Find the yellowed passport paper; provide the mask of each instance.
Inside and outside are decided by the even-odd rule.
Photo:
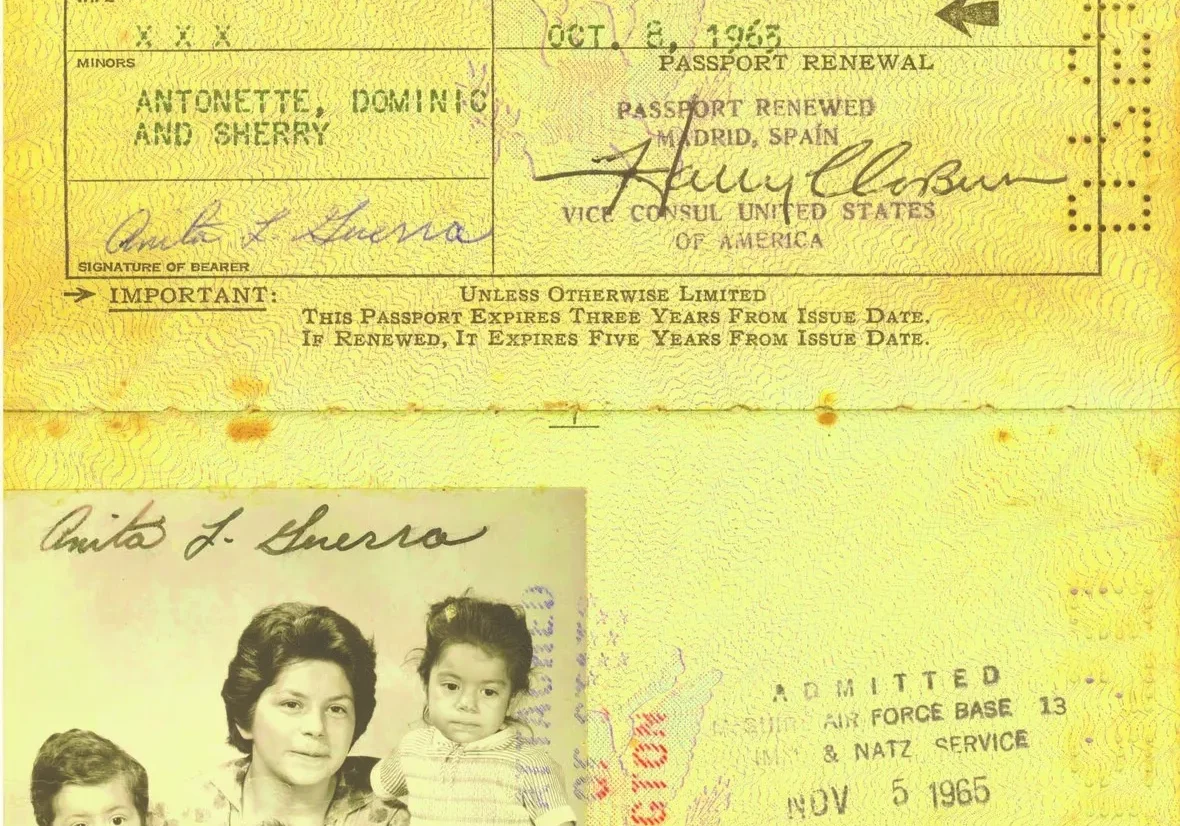
[[[1154,407],[1176,405],[1174,11],[1168,3],[864,2],[541,3],[505,0],[397,6],[364,1],[174,5],[118,1],[41,4],[20,0],[7,6],[6,176],[7,400],[16,409],[484,409],[811,408],[830,390],[848,407]]]
[[[41,826],[736,826],[817,822],[861,826],[1155,826],[1180,822],[1180,404],[1175,3],[1071,0],[721,0],[164,3],[157,0],[10,0],[5,9],[4,819]]]
[[[1174,823],[1177,811],[1177,530],[1175,413],[843,413],[827,426],[810,413],[618,414],[586,417],[597,429],[569,430],[566,414],[356,414],[346,423],[313,413],[282,415],[269,436],[227,443],[233,414],[11,414],[7,433],[5,553],[5,822],[30,822],[26,782],[40,740],[71,727],[94,728],[146,763],[157,801],[171,812],[172,790],[211,770],[226,751],[220,688],[236,637],[252,613],[271,601],[297,599],[334,608],[377,640],[376,714],[352,754],[382,756],[421,721],[422,688],[406,651],[422,643],[425,605],[459,587],[524,605],[538,646],[532,693],[519,709],[564,772],[565,789],[591,826],[743,826],[748,823],[1138,825]],[[51,659],[69,678],[50,676]]]

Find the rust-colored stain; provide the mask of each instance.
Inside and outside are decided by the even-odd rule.
[[[834,426],[838,419],[836,412],[832,408],[836,404],[837,396],[835,392],[830,390],[825,390],[820,393],[819,398],[819,402],[816,409],[816,419],[819,424],[829,427]]]
[[[230,386],[231,391],[236,397],[247,399],[255,399],[267,393],[268,389],[268,383],[264,380],[256,378],[242,376],[238,376],[233,379]]]
[[[230,439],[238,443],[265,439],[273,429],[272,423],[268,419],[246,418],[239,418],[229,422],[226,429]]]
[[[68,426],[63,419],[55,418],[48,421],[45,426],[47,433],[54,438],[60,438],[68,430]]]
[[[1141,463],[1144,464],[1153,475],[1158,475],[1164,461],[1163,457],[1149,445],[1141,442],[1136,444],[1135,449]]]
[[[112,416],[104,425],[109,432],[130,435],[137,435],[147,429],[147,418],[142,414],[136,413]]]
[[[1001,443],[1008,443],[1012,438],[1011,434],[1008,430],[1002,429],[996,430],[995,439]]]
[[[547,401],[543,403],[543,409],[549,411],[580,411],[584,408],[577,402],[557,401]]]

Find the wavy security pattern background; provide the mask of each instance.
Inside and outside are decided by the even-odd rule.
[[[1105,80],[1106,170],[1111,179],[1137,178],[1137,189],[1106,187],[1107,219],[1128,221],[1140,212],[1140,193],[1153,193],[1151,233],[1106,233],[1103,278],[937,279],[741,279],[741,286],[766,289],[775,306],[918,308],[932,318],[926,348],[877,350],[629,348],[620,351],[492,348],[397,351],[300,348],[300,308],[457,309],[460,280],[264,282],[276,290],[266,314],[111,315],[104,312],[109,283],[97,280],[100,296],[77,305],[62,296],[61,259],[61,96],[56,88],[61,6],[19,3],[8,14],[6,148],[6,408],[19,410],[344,409],[722,409],[738,404],[767,409],[806,409],[832,391],[846,408],[1175,408],[1179,373],[1174,245],[1175,123],[1163,114],[1173,110],[1176,31],[1165,4],[1149,0],[1130,13],[1107,14],[1108,48],[1137,49],[1141,33],[1151,34],[1153,86],[1114,85],[1110,65]],[[948,105],[933,107],[926,81],[892,80],[874,88],[859,78],[766,78],[655,77],[625,52],[589,55],[549,50],[498,54],[498,184],[500,264],[510,268],[586,270],[625,256],[641,272],[689,270],[695,260],[671,261],[664,251],[674,229],[634,234],[606,228],[574,233],[564,247],[545,246],[556,205],[579,191],[592,202],[601,191],[531,182],[536,165],[563,169],[619,138],[612,107],[618,100],[706,93],[724,96],[856,92],[882,99],[873,127],[883,139],[913,136],[939,149],[974,147],[991,160],[1010,158],[1020,172],[1065,160],[1084,216],[1095,195],[1076,180],[1089,172],[1094,147],[1066,143],[1067,135],[1095,132],[1093,106],[1078,73],[1093,72],[1092,55],[1021,49],[992,52],[936,52]],[[1065,233],[1065,190],[1026,189],[1027,221],[979,195],[944,202],[949,217],[936,233],[828,231],[831,269],[895,270],[930,261],[945,270],[1070,266],[1094,245],[1094,234]],[[655,2],[576,5],[497,3],[497,40],[502,44],[532,44],[545,22],[606,13],[624,43],[639,40],[649,19],[698,37],[707,20],[777,15],[788,43],[962,42],[962,37],[917,5],[825,4],[821,19],[808,8],[769,11],[752,3],[709,3],[690,8]],[[393,15],[378,5],[357,0],[292,15],[277,1],[260,9],[220,5],[190,10],[194,27],[229,24],[239,45],[389,43],[487,45],[490,17],[487,4],[460,4],[444,24],[426,4],[411,4]],[[445,173],[439,140],[423,143],[394,123],[381,132],[353,132],[347,146],[297,154],[297,162],[240,152],[213,159],[221,174],[258,175],[373,163],[396,166],[422,156]],[[81,74],[75,92],[91,104],[72,119],[74,169],[123,157],[135,95]],[[1072,2],[1004,10],[1012,25],[976,38],[981,42],[1073,41],[1093,27],[1094,17]],[[72,31],[75,46],[136,37],[136,26],[150,18],[159,37],[168,36],[171,14],[119,5],[104,25]],[[396,188],[396,204],[415,215],[434,205],[465,214],[483,202],[476,190],[440,184],[433,189]],[[133,192],[76,186],[75,229]],[[179,82],[226,82],[226,63],[198,55],[173,72]],[[1110,124],[1126,106],[1155,106],[1150,160],[1140,157],[1140,128],[1130,117],[1119,131]],[[349,85],[338,60],[301,62],[304,82],[316,89]],[[486,125],[472,120],[457,163],[470,174],[488,174],[489,159],[475,148]],[[388,63],[367,54],[353,62],[366,82],[387,79],[395,65],[422,63],[413,55]],[[797,252],[731,261],[722,269],[798,269]],[[215,197],[210,184],[168,189],[163,212],[183,214],[184,197]],[[454,65],[463,82],[487,75],[480,51]],[[310,185],[290,184],[252,197],[309,199]],[[341,203],[368,194],[351,186],[323,185],[316,191]],[[262,66],[291,59],[243,57],[242,77],[261,77]],[[480,281],[481,285],[548,287],[560,278]],[[156,174],[191,175],[193,162],[178,156]],[[424,252],[406,265],[443,269],[439,253]],[[625,284],[677,288],[682,279],[645,277]],[[239,206],[251,191],[240,186],[224,195]],[[260,382],[266,392],[237,393],[241,381]],[[331,256],[311,267],[324,272],[343,263]],[[699,150],[701,163],[720,160],[717,150]]]
[[[916,790],[936,777],[987,774],[995,796],[987,818],[1036,825],[1065,820],[1095,826],[1117,816],[1144,823],[1165,822],[1176,807],[1177,588],[1176,414],[1172,412],[827,413],[582,414],[592,430],[551,429],[570,420],[569,414],[12,414],[6,432],[6,483],[10,489],[273,487],[584,487],[587,491],[587,584],[595,607],[611,618],[587,643],[592,672],[586,707],[604,712],[589,722],[590,788],[601,778],[614,792],[590,804],[590,824],[616,824],[637,798],[626,791],[637,712],[678,709],[667,743],[677,754],[677,789],[668,801],[668,823],[743,822],[787,809],[787,797],[846,782],[853,789],[849,823],[935,823],[946,817],[916,804],[900,812],[889,803],[890,781],[902,768]],[[834,680],[878,675],[991,664],[1002,669],[1002,695],[1013,697],[1031,749],[1004,756],[946,756],[927,741],[959,729],[840,732],[823,728],[824,714],[876,704],[870,697],[849,705],[830,699]],[[854,739],[911,735],[922,757],[910,763],[823,763],[823,744],[850,751]],[[1071,711],[1063,718],[1039,718],[1035,699],[1047,693],[1066,697]],[[779,735],[765,739],[742,728],[746,719],[778,718]],[[827,696],[810,704],[800,699],[802,683],[815,680]],[[757,766],[754,757],[773,748],[781,765]],[[785,685],[787,703],[776,702],[775,684]]]
[[[673,706],[682,711],[673,736],[679,762],[670,823],[747,822],[784,809],[787,797],[842,777],[820,763],[821,714],[804,704],[771,705],[775,684],[968,663],[998,662],[1019,697],[1063,691],[1075,711],[1057,727],[1034,721],[1034,749],[1006,763],[950,759],[921,766],[932,776],[976,768],[1002,781],[1004,823],[1107,822],[1157,823],[1176,815],[1177,415],[1174,123],[1160,118],[1152,163],[1134,161],[1129,142],[1107,144],[1110,168],[1156,194],[1153,235],[1107,235],[1103,279],[821,281],[748,279],[785,304],[918,307],[935,315],[934,345],[914,354],[644,351],[618,354],[517,352],[308,354],[289,344],[291,316],[303,304],[405,308],[458,304],[453,284],[301,282],[282,288],[273,311],[249,328],[225,318],[105,317],[95,304],[69,305],[60,297],[60,95],[39,79],[59,58],[57,5],[8,6],[8,48],[6,127],[6,409],[81,412],[10,413],[5,439],[8,488],[575,486],[588,489],[589,589],[608,616],[631,609],[627,624],[591,641],[591,656],[632,653],[634,665],[604,671],[589,696],[615,719],[591,716],[587,744],[608,768],[593,771],[617,791],[591,806],[591,823],[616,823],[631,812],[626,770],[635,712]],[[531,139],[568,151],[583,137],[561,113],[565,97],[528,108],[526,91],[500,90],[521,116],[502,120],[500,152],[506,169],[532,159]],[[1121,38],[1154,31],[1158,58],[1151,92],[1108,89],[1110,106],[1147,101],[1160,112],[1173,111],[1175,32],[1166,4],[1143,1],[1136,16],[1107,17]],[[427,37],[436,45],[486,36],[486,5],[469,4],[444,27],[430,24],[436,9],[413,3],[394,19],[371,3],[365,7],[376,38]],[[394,408],[726,408],[734,405],[820,410],[785,413],[581,415],[599,430],[553,430],[569,413],[339,413]],[[844,0],[824,6],[844,37],[884,42],[900,28],[924,26],[929,11],[915,3],[882,8]],[[1012,257],[997,241],[962,219],[945,236],[868,249],[884,261],[926,254],[935,240],[962,251],[946,268]],[[280,38],[333,44],[356,20],[346,2],[318,8],[314,20],[273,1],[262,9]],[[890,770],[870,764],[847,769],[862,823],[916,822],[888,805]],[[1022,8],[1023,37],[1038,43],[1091,24],[1077,3]],[[754,767],[750,754],[767,745],[725,725],[771,713],[785,721],[783,767]],[[497,3],[500,32],[525,42],[539,22],[591,7]],[[1021,108],[1001,102],[997,111],[1013,128],[995,136],[997,151],[1058,157],[1028,144]],[[552,53],[504,61],[524,75],[540,66],[562,88],[574,88],[570,56]],[[652,15],[674,19],[670,4],[634,2],[607,7],[624,37]],[[1072,82],[1046,57],[1043,107],[1059,107]],[[1033,231],[1004,228],[1033,257],[1066,255]],[[642,92],[641,86],[596,67],[594,81],[614,97]],[[249,33],[252,6],[206,10]],[[1137,411],[998,412],[980,407],[1141,408]],[[698,15],[758,13],[752,4],[694,6]],[[792,38],[819,40],[804,14],[786,19]],[[898,406],[954,408],[973,412],[849,412]],[[894,118],[924,103],[900,90]],[[663,256],[636,251],[651,271],[667,266]],[[1129,191],[1107,191],[1108,209],[1122,208]],[[951,119],[944,140],[962,139],[964,121]],[[1009,59],[998,63],[1014,83],[1021,67]],[[982,84],[963,93],[982,102],[990,89]],[[579,264],[573,251],[553,263]],[[675,289],[675,278],[645,281]]]

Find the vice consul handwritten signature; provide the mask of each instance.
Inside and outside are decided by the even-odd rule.
[[[938,162],[932,169],[916,174],[902,174],[895,169],[913,149],[914,143],[905,139],[877,152],[874,139],[866,139],[840,149],[816,169],[807,173],[811,195],[817,198],[855,197],[860,199],[882,192],[896,198],[908,194],[918,197],[941,196],[978,191],[990,194],[1001,188],[1021,184],[1053,185],[1066,182],[1067,176],[1049,177],[1014,175],[1006,171],[998,175],[970,174],[963,171],[964,163],[959,157]],[[710,172],[683,161],[695,107],[691,105],[670,166],[664,167],[642,167],[652,142],[651,137],[625,150],[590,158],[597,167],[535,175],[535,181],[553,181],[567,178],[603,176],[617,178],[618,185],[607,211],[613,210],[632,181],[648,186],[660,194],[659,207],[664,210],[674,190],[689,189],[701,193],[713,191],[720,194],[766,192],[782,195],[784,223],[790,224],[790,199],[795,183],[795,173],[777,176],[753,173],[748,166],[732,171],[725,162]],[[627,161],[621,168],[605,168],[600,165],[618,161]]]
[[[324,215],[302,220],[294,217],[290,208],[285,207],[256,219],[242,229],[223,216],[223,203],[216,199],[202,208],[181,232],[169,231],[158,226],[150,209],[140,208],[121,220],[107,236],[105,251],[111,255],[236,242],[244,249],[274,240],[287,243],[325,246],[349,243],[373,245],[436,241],[453,244],[476,244],[490,238],[492,230],[475,235],[458,220],[436,225],[433,220],[420,223],[390,220],[372,216],[370,199],[364,197],[356,205],[344,210],[333,205]]]

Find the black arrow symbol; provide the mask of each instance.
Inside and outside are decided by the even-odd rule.
[[[84,288],[80,287],[75,291],[68,291],[63,293],[64,296],[76,296],[73,303],[78,303],[90,297],[95,295],[95,293]]]
[[[970,6],[966,5],[967,0],[954,0],[937,12],[936,16],[970,38],[971,34],[965,23],[994,27],[999,25],[999,3],[995,1],[974,3]]]

